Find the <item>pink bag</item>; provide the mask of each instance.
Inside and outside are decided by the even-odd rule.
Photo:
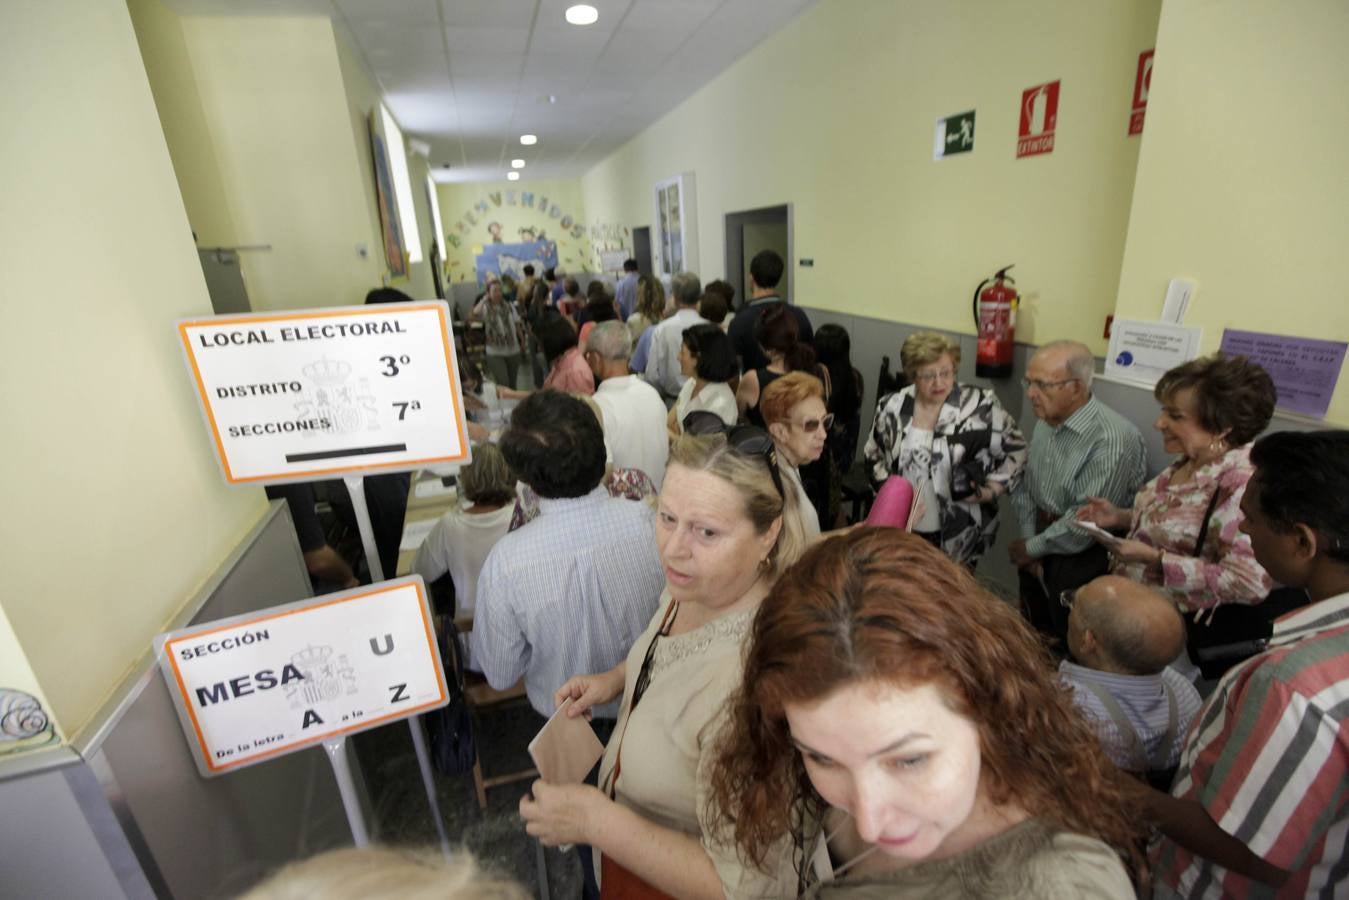
[[[895,475],[888,478],[882,486],[873,504],[866,520],[867,526],[880,526],[891,527],[907,530],[914,505],[915,495],[913,485],[904,477]]]

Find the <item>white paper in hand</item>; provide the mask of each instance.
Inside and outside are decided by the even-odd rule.
[[[527,747],[543,781],[551,784],[580,783],[603,754],[604,748],[584,716],[568,717],[566,713],[573,701],[569,697],[559,707]]]
[[[1085,531],[1100,543],[1110,549],[1117,547],[1120,543],[1122,539],[1118,536],[1111,533],[1090,522],[1076,520],[1071,524]]]

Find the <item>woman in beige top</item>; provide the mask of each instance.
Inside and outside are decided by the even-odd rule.
[[[602,856],[601,896],[605,898],[678,897],[780,897],[794,889],[794,876],[743,866],[725,832],[706,820],[706,775],[728,698],[740,681],[743,642],[757,607],[779,572],[798,558],[803,544],[789,494],[784,498],[771,437],[758,428],[740,425],[722,434],[682,436],[673,446],[659,504],[656,537],[668,585],[659,613],[623,663],[608,672],[574,677],[557,692],[557,703],[571,697],[573,714],[623,695],[618,722],[600,768],[600,787],[536,783],[519,808],[529,833],[549,845],[568,843],[589,844]],[[777,854],[775,862],[790,862],[789,854]]]
[[[760,607],[747,652],[742,687],[731,701],[729,725],[710,774],[714,809],[730,826],[747,861],[773,860],[782,834],[792,834],[799,894],[827,897],[1133,898],[1129,874],[1143,876],[1138,811],[1122,774],[1111,765],[1055,677],[1047,652],[1013,608],[983,590],[964,568],[917,536],[885,527],[852,531],[816,545],[780,579]]]

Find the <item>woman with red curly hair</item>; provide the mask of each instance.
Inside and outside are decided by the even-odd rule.
[[[868,898],[1133,898],[1135,893],[1126,870],[1142,881],[1140,818],[1124,781],[1055,679],[1048,653],[1014,610],[981,588],[967,572],[921,538],[892,529],[868,528],[825,540],[781,577],[756,614],[742,681],[712,773],[710,805],[747,859],[763,866],[793,852],[801,896]]]

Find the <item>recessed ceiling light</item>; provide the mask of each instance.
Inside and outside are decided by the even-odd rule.
[[[567,8],[564,14],[566,21],[571,24],[582,26],[592,24],[598,20],[599,14],[597,9],[593,6],[585,4],[577,4]]]
[[[525,160],[516,158],[511,160],[511,167],[514,169],[520,169],[524,168],[526,164]]]
[[[528,146],[536,144],[538,140],[537,136],[533,134],[522,134],[519,140],[522,145]]]
[[[506,176],[507,180],[512,181],[519,180],[521,174],[517,171],[509,171]]]

